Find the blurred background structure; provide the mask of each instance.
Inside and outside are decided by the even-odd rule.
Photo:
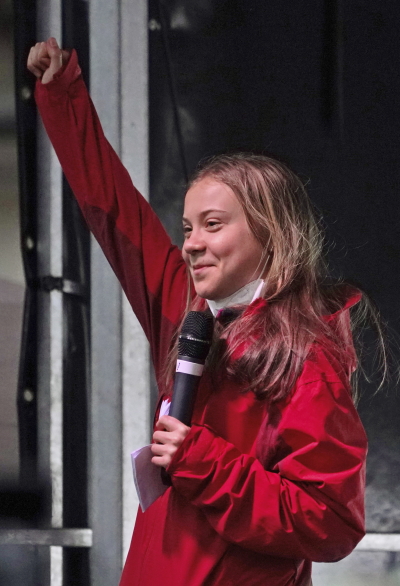
[[[0,451],[1,474],[15,480],[18,476],[19,466],[17,420],[16,389],[24,291],[24,279],[19,242],[19,213],[17,151],[17,140],[15,116],[14,66],[12,1],[1,4],[0,21],[0,93],[0,178],[1,183],[0,192],[1,203],[0,226],[0,246],[1,250],[0,273],[1,350],[0,359],[2,375],[0,381],[0,444],[8,448]]]
[[[106,133],[142,193],[148,197],[175,242],[180,243],[179,225],[186,179],[201,158],[215,153],[239,149],[270,153],[288,162],[307,182],[311,197],[326,219],[328,259],[334,273],[361,284],[374,299],[395,336],[399,331],[399,191],[398,72],[400,5],[393,0],[321,0],[308,3],[246,0],[35,0],[2,0],[0,7],[0,248],[0,364],[0,491],[0,545],[0,584],[36,586],[112,586],[117,584],[130,539],[137,503],[130,471],[130,452],[148,442],[155,392],[146,343],[114,277],[95,243],[90,239],[35,112],[33,97],[34,78],[24,68],[30,45],[53,34],[67,47],[77,47],[83,72]],[[352,555],[339,563],[314,565],[314,586],[394,586],[400,584],[400,399],[394,383],[376,395],[375,378],[363,386],[359,410],[370,440],[367,480],[367,535]],[[21,511],[10,496],[20,490]],[[38,506],[48,494],[48,507]]]

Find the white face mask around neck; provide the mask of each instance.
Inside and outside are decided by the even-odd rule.
[[[264,283],[263,279],[259,278],[247,284],[226,298],[217,300],[206,300],[212,313],[215,317],[221,309],[235,305],[243,305],[251,303],[260,296]]]
[[[265,283],[261,276],[264,272],[270,257],[270,253],[269,250],[260,273],[260,277],[257,279],[250,282],[226,298],[217,300],[206,300],[215,318],[221,309],[235,305],[248,305],[261,296],[261,292]],[[262,263],[262,257],[261,259],[259,265]]]

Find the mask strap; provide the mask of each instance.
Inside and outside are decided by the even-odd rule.
[[[271,253],[268,249],[267,251],[267,255],[264,263],[261,270],[259,277],[258,277],[259,279],[263,277],[262,276],[266,268],[268,262],[271,256]],[[259,265],[261,263],[261,259],[260,258],[260,262]]]
[[[251,303],[260,297],[261,297],[261,292],[265,284],[265,281],[261,279],[260,278],[260,282],[258,286],[250,303]]]
[[[258,298],[261,297],[261,293],[264,286],[265,286],[266,282],[262,277],[263,274],[266,268],[268,262],[271,256],[271,251],[267,250],[267,255],[258,278],[260,282],[258,286],[252,299],[251,303]],[[262,262],[260,258],[260,262],[259,264]]]

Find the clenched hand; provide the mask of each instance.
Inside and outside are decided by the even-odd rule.
[[[67,63],[70,56],[70,52],[60,49],[55,37],[51,37],[45,42],[40,42],[31,48],[28,58],[27,66],[30,71],[45,84],[51,81],[55,73],[66,63]]]
[[[174,417],[163,415],[158,421],[156,426],[157,428],[153,435],[154,442],[151,447],[151,450],[153,454],[152,462],[158,466],[167,468],[171,462],[173,457],[187,435],[190,431],[190,427],[188,427]]]

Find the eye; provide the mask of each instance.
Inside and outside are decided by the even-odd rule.
[[[188,238],[190,236],[192,229],[192,227],[188,225],[184,225],[183,228],[183,234],[185,238]]]
[[[207,220],[206,223],[206,228],[212,231],[216,230],[217,228],[218,230],[221,225],[221,222],[217,220]]]

